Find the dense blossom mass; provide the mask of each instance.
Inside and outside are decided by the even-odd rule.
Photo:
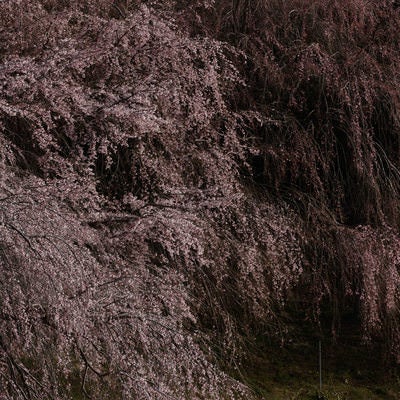
[[[400,73],[399,12],[389,0],[200,1],[92,0],[6,0],[0,2],[0,399],[250,399],[257,396],[240,380],[240,362],[246,355],[246,343],[260,334],[285,340],[290,334],[283,319],[301,304],[302,312],[322,334],[340,336],[342,314],[350,312],[360,324],[360,341],[385,343],[380,350],[393,362],[400,362],[400,285]],[[329,329],[320,321],[330,320]]]

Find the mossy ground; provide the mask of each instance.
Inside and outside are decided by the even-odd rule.
[[[266,343],[261,340],[257,342],[258,351],[243,365],[241,379],[251,387],[260,399],[283,400],[384,400],[395,400],[400,399],[400,377],[398,369],[386,366],[378,356],[379,352],[362,345],[351,345],[347,343],[323,343],[322,352],[322,374],[323,382],[322,391],[319,393],[319,378],[318,341],[312,342],[293,343],[283,346],[273,343]]]

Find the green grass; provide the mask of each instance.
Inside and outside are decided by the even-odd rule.
[[[323,381],[322,392],[319,391],[318,342],[312,343],[297,343],[282,347],[278,345],[263,343],[261,339],[256,345],[256,350],[243,366],[240,379],[252,388],[259,399],[284,400],[314,400],[318,399],[329,400],[395,400],[400,399],[400,380],[394,368],[385,368],[375,352],[365,347],[346,344],[324,344],[322,353],[323,367],[322,373]]]

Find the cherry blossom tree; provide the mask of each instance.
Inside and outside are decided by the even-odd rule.
[[[321,316],[334,309],[330,334],[339,335],[342,311],[353,304],[366,342],[385,339],[385,351],[396,361],[399,357],[399,182],[399,133],[398,16],[389,2],[325,0],[276,2],[220,1],[86,1],[21,0],[0,2],[0,331],[0,397],[15,399],[123,398],[152,399],[252,399],[256,394],[232,377],[246,353],[246,340],[261,335],[284,338],[287,333],[281,311],[290,312],[292,301],[301,302],[319,330]]]

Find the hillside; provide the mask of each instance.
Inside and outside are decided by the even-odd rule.
[[[326,348],[333,380],[356,380],[361,385],[365,370],[376,368],[375,396],[382,389],[382,398],[395,398],[400,348],[400,11],[395,1],[339,0],[219,0],[96,0],[6,0],[0,2],[0,399],[237,399],[278,398],[274,387],[293,385],[285,397],[307,398],[298,380],[314,380],[312,352],[320,339]],[[288,362],[297,382],[276,379]],[[390,373],[393,387],[376,389]]]

